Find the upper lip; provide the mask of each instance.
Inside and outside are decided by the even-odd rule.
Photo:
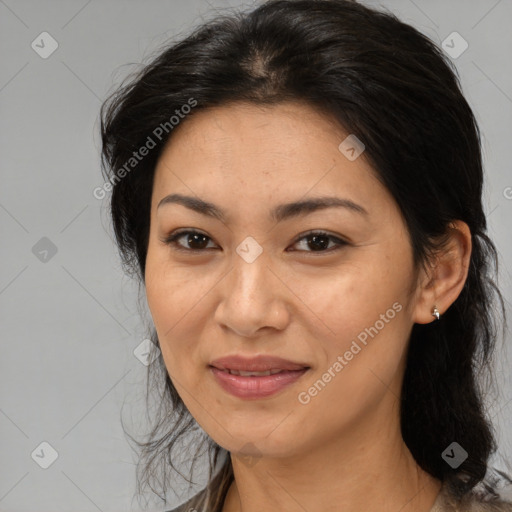
[[[298,363],[275,356],[265,355],[261,355],[253,357],[245,357],[238,355],[232,355],[216,359],[210,363],[210,365],[222,370],[249,371],[260,372],[279,369],[282,370],[299,370],[309,368],[307,364]]]

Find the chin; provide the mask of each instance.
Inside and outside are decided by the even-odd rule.
[[[222,435],[222,439],[215,439],[217,443],[233,455],[239,458],[248,457],[259,458],[263,457],[268,458],[281,458],[290,456],[297,452],[298,446],[296,435],[288,429],[282,430],[279,434],[271,429],[256,429],[241,428],[239,432],[237,429],[230,429],[229,433],[233,436],[226,439],[226,435]]]

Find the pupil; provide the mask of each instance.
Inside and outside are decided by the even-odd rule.
[[[319,235],[313,235],[312,237],[311,235],[312,244],[310,243],[309,245],[310,249],[324,249],[328,247],[328,239],[327,237],[322,235],[318,236]],[[319,242],[319,240],[323,240],[324,243]]]
[[[205,247],[207,245],[206,238],[208,238],[204,235],[198,234],[190,234],[188,238],[188,243],[189,243],[191,247],[198,249]],[[198,243],[199,247],[194,247],[194,243]],[[202,241],[203,243],[197,241],[201,238],[203,239]]]

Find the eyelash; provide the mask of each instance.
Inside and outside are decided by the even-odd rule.
[[[210,240],[211,242],[212,239],[206,235],[198,231],[192,230],[186,230],[173,233],[162,240],[165,244],[171,246],[175,250],[191,253],[199,253],[210,249],[189,249],[180,245],[177,241],[185,235],[200,235]],[[346,241],[322,231],[312,231],[302,235],[294,241],[292,245],[294,245],[303,240],[315,236],[324,237],[330,239],[339,245],[333,248],[332,247],[328,249],[319,251],[311,251],[306,250],[297,252],[303,252],[315,254],[322,254],[331,253],[340,249],[344,246],[349,245]]]

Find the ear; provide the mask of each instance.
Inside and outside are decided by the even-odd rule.
[[[431,262],[431,266],[428,273],[421,269],[416,295],[416,300],[412,318],[415,323],[424,324],[438,320],[432,315],[434,304],[438,308],[441,317],[457,298],[463,289],[468,273],[472,246],[470,229],[464,221],[457,220],[452,222],[448,228],[447,233],[449,240],[446,246],[436,257],[435,262]]]

